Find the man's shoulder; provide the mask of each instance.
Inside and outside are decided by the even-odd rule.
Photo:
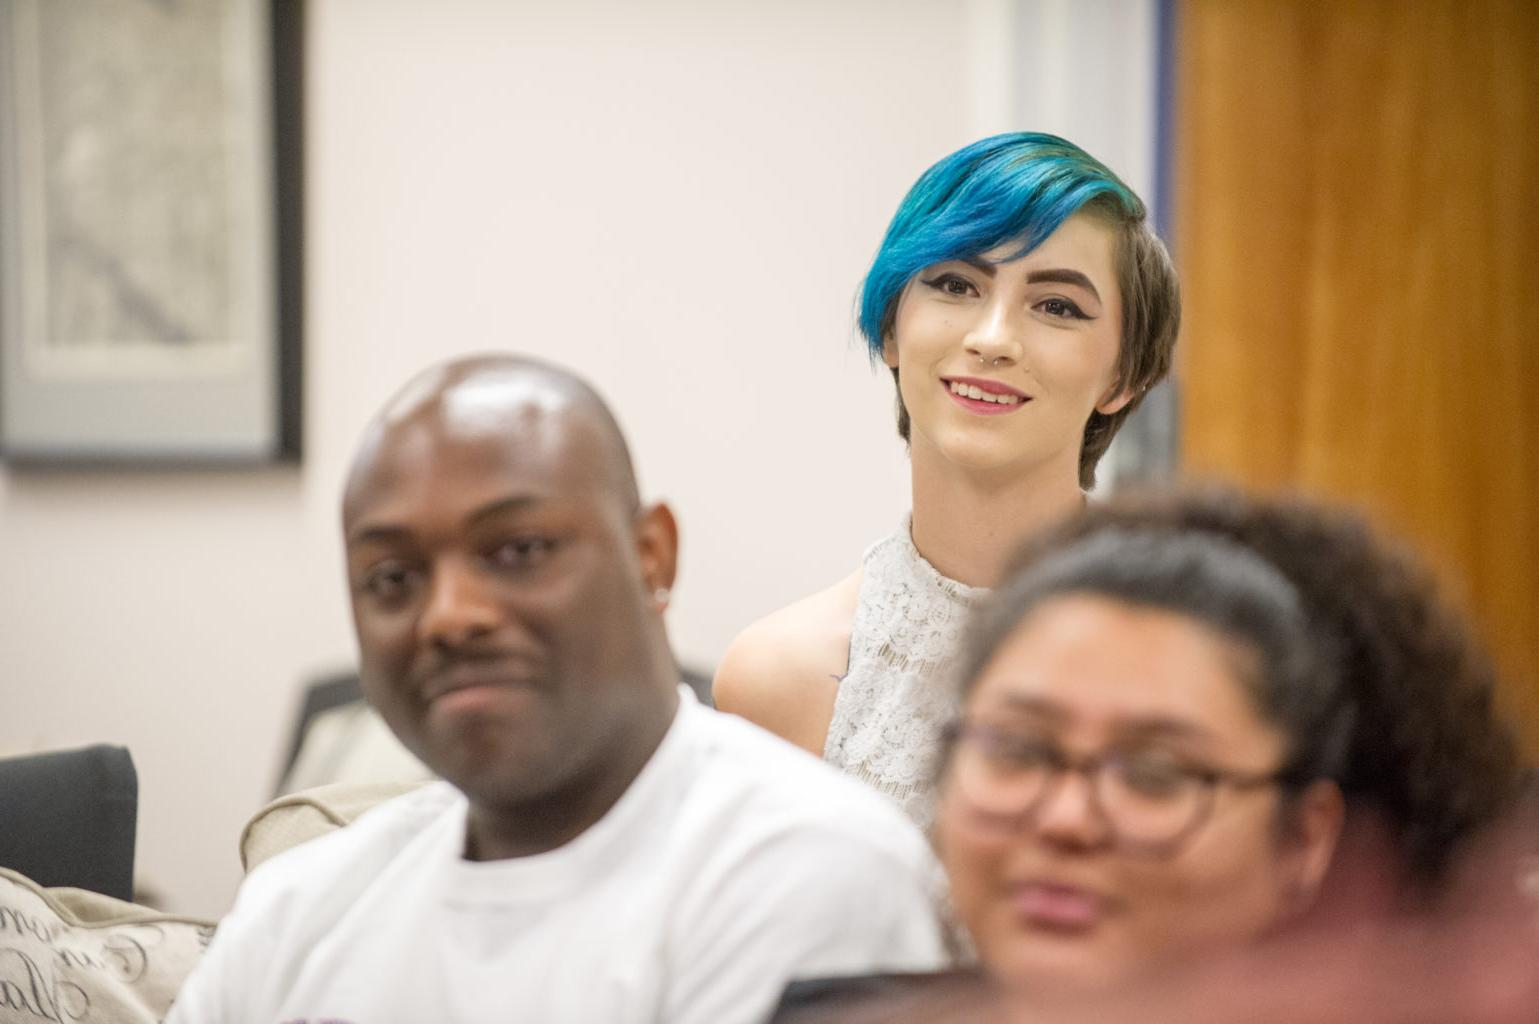
[[[433,782],[375,805],[335,831],[305,841],[256,865],[240,890],[243,903],[268,903],[289,900],[307,900],[314,894],[325,894],[329,901],[362,888],[404,852],[434,822],[452,813],[463,797],[449,783]]]
[[[825,833],[839,841],[881,847],[906,858],[923,859],[929,847],[918,830],[894,802],[800,748],[736,716],[700,707],[692,709],[696,751],[694,788],[698,790],[697,799],[714,804],[725,819],[724,826],[766,838],[776,833],[797,832]]]
[[[717,971],[773,978],[773,991],[793,977],[935,968],[946,960],[936,913],[942,878],[928,843],[895,803],[811,755],[735,717],[693,707],[694,772],[669,837],[669,864],[679,884],[671,899],[668,918],[671,940],[694,952]]]

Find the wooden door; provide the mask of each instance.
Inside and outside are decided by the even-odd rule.
[[[1182,270],[1187,312],[1180,353],[1182,459],[1188,474],[1230,478],[1252,487],[1296,490],[1354,504],[1420,548],[1472,613],[1507,674],[1533,750],[1539,746],[1539,436],[1539,2],[1519,0],[1178,0],[1176,32],[1176,254]]]

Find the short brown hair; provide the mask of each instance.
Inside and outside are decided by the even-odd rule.
[[[1124,213],[1118,205],[1096,196],[1080,209],[1108,224],[1116,233],[1115,264],[1122,304],[1122,319],[1117,365],[1117,384],[1132,391],[1132,400],[1111,415],[1093,410],[1085,426],[1079,461],[1079,484],[1084,490],[1094,487],[1096,468],[1120,428],[1149,392],[1170,370],[1180,322],[1181,304],[1178,277],[1165,244],[1153,233],[1141,202],[1133,214]],[[899,390],[896,397],[898,433],[906,443],[910,440],[911,421]],[[896,299],[884,318],[884,335],[890,335],[896,316]],[[896,389],[899,370],[891,368]]]

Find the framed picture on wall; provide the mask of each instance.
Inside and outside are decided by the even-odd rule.
[[[113,0],[0,0],[0,457],[11,463],[264,463],[297,458],[300,449],[301,207],[301,6],[298,0],[198,0],[172,3]]]

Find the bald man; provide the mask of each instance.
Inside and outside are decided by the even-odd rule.
[[[349,583],[366,696],[406,746],[445,780],[375,808],[351,826],[280,855],[253,872],[167,1020],[176,1024],[349,1024],[491,1022],[728,1024],[763,1020],[793,977],[935,968],[945,959],[933,908],[936,871],[925,842],[890,803],[750,724],[701,707],[680,684],[662,623],[676,569],[677,525],[664,504],[642,505],[621,431],[595,392],[563,370],[523,359],[495,355],[434,368],[407,385],[367,429],[341,503]]]

